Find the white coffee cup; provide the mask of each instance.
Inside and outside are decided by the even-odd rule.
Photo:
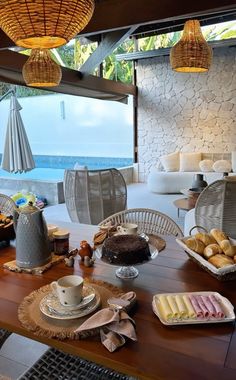
[[[55,291],[61,304],[64,306],[72,306],[77,305],[81,302],[82,298],[83,283],[83,279],[81,276],[75,275],[70,275],[59,278],[57,281],[53,281],[51,284],[53,291]]]
[[[117,225],[117,230],[119,234],[137,234],[138,229],[138,225],[137,224],[129,223],[125,223],[118,226]]]

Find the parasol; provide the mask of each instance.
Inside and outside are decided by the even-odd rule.
[[[29,143],[23,123],[20,113],[20,111],[22,108],[18,101],[14,90],[10,90],[4,97],[9,93],[12,92],[10,103],[10,113],[9,115],[5,142],[1,165],[2,169],[12,173],[20,172],[20,173],[29,171],[35,168],[35,164]]]

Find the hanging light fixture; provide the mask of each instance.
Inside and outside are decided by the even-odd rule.
[[[24,65],[22,71],[23,77],[25,81],[28,86],[39,87],[51,87],[59,85],[62,76],[61,67],[51,58],[50,51],[46,49],[32,49],[30,56]]]
[[[27,48],[51,48],[60,46],[66,43],[73,38],[87,25],[91,18],[94,10],[94,0],[23,0],[19,1],[13,0],[1,0],[0,5],[0,26],[7,35],[14,41],[16,45]]]
[[[170,52],[170,59],[171,65],[173,70],[180,72],[204,72],[208,71],[211,64],[212,58],[212,49],[207,43],[202,34],[200,24],[198,20],[190,20],[185,23],[182,37],[172,48]]]

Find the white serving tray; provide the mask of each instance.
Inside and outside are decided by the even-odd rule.
[[[205,267],[211,272],[215,274],[215,275],[222,276],[229,273],[234,272],[236,271],[236,264],[224,266],[223,268],[217,268],[209,262],[203,257],[199,254],[192,250],[185,244],[185,240],[194,236],[188,236],[179,240],[177,237],[176,241],[189,255],[190,256],[200,263],[203,267]],[[230,239],[233,245],[234,245],[234,243],[233,239]]]
[[[212,291],[204,291],[200,292],[194,292],[172,293],[162,293],[154,295],[153,298],[152,305],[153,311],[164,325],[170,325],[168,326],[177,325],[200,324],[218,323],[222,323],[234,321],[235,319],[234,307],[227,298],[223,297],[220,293]],[[225,318],[215,319],[217,318],[201,319],[178,319],[166,320],[162,314],[161,308],[159,306],[159,301],[158,299],[160,295],[166,296],[170,295],[174,296],[179,295],[206,295],[204,296],[214,295],[219,302],[225,314]]]

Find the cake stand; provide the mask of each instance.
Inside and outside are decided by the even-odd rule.
[[[139,274],[139,272],[137,268],[131,265],[121,263],[121,265],[115,272],[117,277],[121,278],[122,279],[131,279],[136,278]],[[144,264],[155,258],[158,254],[158,250],[153,245],[149,244],[150,255],[151,253],[150,259],[139,263],[136,263],[135,266]],[[102,245],[96,249],[95,253],[97,258],[98,258],[105,263],[114,266],[119,266],[116,264],[110,263],[102,258]]]

